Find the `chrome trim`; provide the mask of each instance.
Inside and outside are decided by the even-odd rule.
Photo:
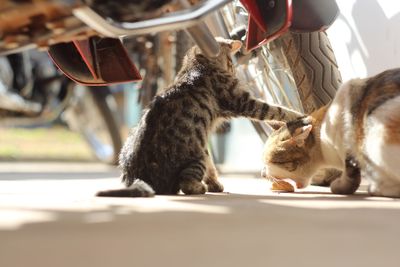
[[[229,30],[228,30],[223,17],[220,10],[207,17],[205,21],[210,30],[214,35],[215,36],[219,36],[225,38],[230,38]]]
[[[220,51],[220,48],[214,37],[211,32],[207,26],[204,22],[201,22],[195,26],[190,27],[186,29],[186,30],[197,45],[207,57],[217,57]]]
[[[82,21],[96,31],[106,36],[116,38],[126,36],[139,35],[146,34],[168,30],[174,30],[192,27],[196,25],[211,13],[216,11],[233,0],[209,0],[197,5],[183,11],[175,12],[167,14],[162,17],[141,21],[129,23],[119,23],[108,21],[102,17],[90,8],[88,7],[79,7],[73,10],[73,14]]]

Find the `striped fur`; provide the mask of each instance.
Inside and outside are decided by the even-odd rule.
[[[183,62],[183,66],[172,85],[156,96],[144,113],[138,126],[129,136],[120,154],[120,167],[122,171],[122,179],[128,188],[120,190],[122,195],[128,195],[126,190],[136,190],[135,181],[139,180],[143,181],[151,187],[156,194],[176,194],[181,190],[186,194],[204,194],[206,190],[216,192],[223,191],[223,186],[217,181],[217,172],[207,150],[208,134],[222,121],[235,117],[245,117],[257,120],[271,119],[290,120],[302,115],[282,107],[267,104],[254,98],[243,88],[235,77],[230,54],[241,47],[240,41],[220,40],[221,52],[217,58],[209,59],[202,54],[197,46],[189,50]],[[107,196],[107,192],[100,192],[100,196]],[[112,191],[112,196],[116,196],[116,191]],[[142,194],[147,197],[152,194]],[[135,192],[143,192],[142,189]]]
[[[309,123],[313,128],[306,138],[304,146],[298,146],[293,142],[288,141],[296,138],[293,130],[289,126],[297,123],[292,123],[283,126],[272,134],[266,145],[264,153],[265,171],[266,175],[281,177],[289,177],[302,184],[307,185],[313,174],[320,168],[332,167],[342,170],[342,176],[331,183],[331,189],[333,193],[348,194],[353,193],[358,187],[362,176],[370,182],[369,190],[370,194],[374,195],[394,197],[400,197],[400,69],[392,69],[366,79],[355,79],[348,82],[339,89],[332,104],[313,113],[308,119],[297,120],[298,130]],[[293,170],[288,168],[291,162],[296,162],[296,155],[292,151],[294,147],[302,153],[306,159],[302,164],[297,164],[297,168]],[[286,164],[281,164],[276,162],[277,157]]]

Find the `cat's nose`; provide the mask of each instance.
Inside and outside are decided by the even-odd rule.
[[[261,171],[261,176],[262,178],[266,178],[267,176],[266,167],[264,166]]]

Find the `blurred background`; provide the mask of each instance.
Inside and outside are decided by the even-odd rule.
[[[176,59],[176,54],[156,60],[156,55],[180,40],[179,33],[175,36],[164,32],[161,36],[150,36],[138,38],[134,41],[127,40],[126,45],[130,51],[141,49],[142,53],[132,54],[133,61],[140,67],[140,71],[145,79],[141,82],[108,87],[111,97],[104,98],[108,109],[112,114],[112,123],[103,122],[93,123],[102,111],[97,104],[98,114],[88,114],[76,105],[48,121],[39,121],[32,125],[17,125],[2,123],[0,130],[0,161],[16,161],[20,160],[37,161],[57,161],[102,162],[111,163],[116,161],[107,157],[107,153],[120,146],[127,136],[129,129],[137,124],[143,108],[148,102],[150,93],[172,81],[174,74],[163,71],[162,66]],[[337,0],[341,13],[337,20],[327,31],[340,69],[343,81],[356,77],[366,77],[390,68],[397,67],[400,59],[400,31],[400,3],[392,0]],[[223,172],[240,172],[253,173],[257,176],[261,166],[262,142],[249,121],[244,119],[234,119],[230,125],[211,138],[211,145],[215,161]],[[34,52],[27,55],[32,61],[32,68],[40,66],[47,71],[47,78],[57,72],[44,53]],[[96,87],[88,89],[74,88],[75,91],[84,91],[87,97],[94,97],[88,91],[103,90]],[[120,134],[120,141],[112,140],[116,133],[110,133],[110,126]],[[90,107],[90,102],[85,101],[83,106]],[[87,129],[83,129],[78,125],[88,125]],[[86,120],[79,120],[85,114]],[[51,86],[61,87],[60,83]],[[178,66],[180,62],[173,62]],[[83,99],[81,94],[78,98]],[[92,100],[91,105],[95,106]],[[92,135],[96,132],[97,136]]]

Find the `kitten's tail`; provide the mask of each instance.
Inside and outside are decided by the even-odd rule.
[[[151,197],[155,195],[155,193],[153,189],[150,185],[143,181],[138,179],[136,179],[130,186],[126,188],[120,189],[101,191],[97,192],[96,196],[103,197]]]

